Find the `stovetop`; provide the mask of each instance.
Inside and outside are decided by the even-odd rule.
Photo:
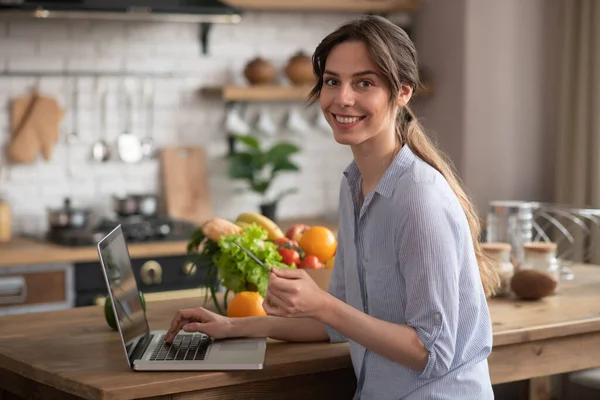
[[[120,217],[112,219],[104,218],[98,223],[90,227],[83,229],[58,229],[50,230],[46,235],[46,239],[53,243],[69,246],[84,246],[95,245],[105,236],[116,227],[121,224],[125,236],[128,243],[134,243],[154,241],[171,241],[188,240],[193,232],[197,227],[190,222],[172,219],[167,217],[153,217],[131,216],[129,217]]]

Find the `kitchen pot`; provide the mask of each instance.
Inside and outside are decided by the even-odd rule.
[[[63,207],[61,208],[48,210],[48,221],[51,229],[78,229],[85,228],[88,223],[91,210],[83,208],[72,208],[70,198],[65,198]]]
[[[158,196],[151,194],[134,194],[132,195],[127,195],[122,197],[116,196],[113,197],[113,211],[122,217],[135,215],[152,216],[156,215],[158,208]]]

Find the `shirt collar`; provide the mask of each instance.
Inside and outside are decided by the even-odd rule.
[[[399,179],[412,163],[416,157],[408,145],[404,145],[401,150],[394,158],[392,162],[380,180],[375,190],[375,192],[387,198],[392,196],[396,183]],[[362,177],[354,159],[344,171],[344,175],[353,194],[357,197],[361,189]]]

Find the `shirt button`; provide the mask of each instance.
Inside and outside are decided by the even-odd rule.
[[[435,313],[434,318],[436,321],[440,321],[441,319],[441,317],[440,313]]]

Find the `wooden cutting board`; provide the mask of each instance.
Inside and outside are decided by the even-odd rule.
[[[200,225],[213,216],[205,151],[200,147],[165,147],[160,150],[160,158],[162,174],[162,183],[166,212],[172,218],[188,221]]]
[[[8,149],[8,155],[12,162],[30,164],[35,162],[40,151],[47,162],[51,159],[54,146],[58,140],[60,123],[64,113],[57,101],[53,98],[34,93],[16,99],[12,102],[11,119],[11,127],[12,137]]]

